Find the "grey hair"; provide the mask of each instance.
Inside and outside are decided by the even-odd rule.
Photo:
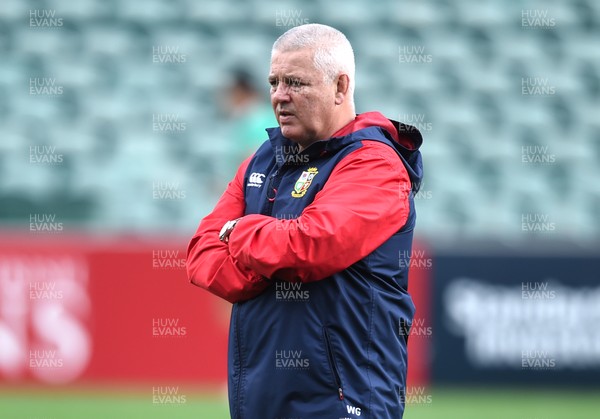
[[[354,106],[355,66],[354,54],[352,46],[344,34],[340,31],[330,26],[319,24],[304,24],[290,29],[280,36],[273,45],[271,53],[271,58],[276,51],[282,52],[291,51],[307,48],[314,50],[314,66],[323,73],[326,82],[331,82],[341,73],[347,74],[349,78],[348,96],[353,108]]]

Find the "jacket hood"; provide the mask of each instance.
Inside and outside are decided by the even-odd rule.
[[[379,112],[374,111],[360,114],[352,121],[340,130],[334,134],[334,137],[338,135],[347,135],[371,127],[377,127],[381,128],[388,139],[393,140],[393,144],[396,150],[400,155],[408,172],[415,194],[419,190],[422,182],[423,172],[422,158],[419,149],[422,144],[423,140],[421,133],[416,127],[393,120],[387,118]]]
[[[416,127],[393,120],[387,118],[379,112],[374,111],[358,114],[355,119],[333,134],[330,139],[315,142],[301,152],[308,155],[312,158],[343,147],[353,142],[372,139],[383,136],[389,140],[402,160],[411,180],[412,188],[415,193],[419,190],[423,175],[423,169],[421,155],[419,148],[423,141],[422,135]],[[272,147],[275,153],[278,164],[290,160],[288,155],[297,149],[297,145],[282,135],[280,127],[267,129]]]

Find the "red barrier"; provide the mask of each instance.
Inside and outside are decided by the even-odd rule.
[[[228,322],[231,305],[188,283],[185,273],[185,250],[187,238],[176,240],[103,239],[82,237],[65,237],[61,235],[26,238],[14,237],[0,241],[0,380],[10,383],[29,383],[36,382],[60,384],[78,382],[186,382],[205,385],[222,385],[226,384]],[[426,383],[428,360],[422,360],[420,354],[426,352],[429,340],[411,335],[409,383]],[[411,290],[419,307],[426,307],[427,270],[416,269],[411,279]]]
[[[409,279],[409,291],[415,305],[416,310],[409,336],[408,347],[408,366],[407,389],[416,388],[422,389],[428,386],[430,378],[431,352],[434,331],[432,327],[431,294],[430,286],[433,264],[432,256],[421,243],[415,242],[411,256]]]
[[[226,352],[229,305],[188,284],[185,274],[185,238],[179,242],[122,240],[96,240],[61,238],[30,240],[13,239],[0,243],[0,378],[14,382],[39,381],[45,383],[67,383],[75,380],[166,381],[170,380],[223,384],[226,378]]]

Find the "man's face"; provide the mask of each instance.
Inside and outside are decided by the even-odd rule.
[[[301,49],[287,52],[277,51],[272,56],[269,78],[272,106],[283,135],[293,141],[299,143],[302,147],[306,147],[315,141],[328,138],[335,130],[334,122],[336,83],[332,81],[325,82],[323,73],[314,67],[313,60],[313,49]]]

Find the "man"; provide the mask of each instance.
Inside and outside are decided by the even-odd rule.
[[[268,129],[269,139],[240,168],[212,213],[203,219],[188,248],[187,271],[191,282],[233,303],[229,341],[229,390],[230,412],[233,418],[267,419],[278,418],[395,418],[402,417],[407,365],[406,339],[415,308],[407,291],[407,261],[404,256],[410,254],[415,216],[412,194],[417,190],[423,171],[418,148],[423,140],[415,128],[390,121],[375,111],[355,116],[353,96],[354,84],[354,57],[351,45],[342,33],[325,25],[309,24],[289,29],[273,45],[269,78],[272,106],[280,127]]]

